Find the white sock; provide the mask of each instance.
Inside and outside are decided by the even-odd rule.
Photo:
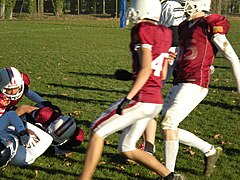
[[[214,147],[211,151],[212,145],[205,141],[201,139],[192,133],[190,132],[179,128],[178,130],[179,130],[178,136],[179,140],[180,143],[193,147],[197,148],[203,152],[205,155],[206,153],[212,155],[213,152],[213,155],[216,151],[215,148]],[[214,151],[215,149],[215,152],[212,151]]]
[[[164,150],[165,166],[172,172],[174,172],[176,161],[177,156],[179,147],[179,141],[177,140],[172,140],[170,141],[164,141]]]
[[[208,157],[216,153],[216,150],[214,146],[213,145],[209,151],[205,153],[205,156]]]

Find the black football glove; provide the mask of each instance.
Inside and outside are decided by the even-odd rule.
[[[116,112],[116,114],[122,115],[122,111],[125,107],[126,109],[126,107],[130,102],[132,100],[130,100],[125,97],[122,101],[118,106]]]
[[[130,72],[126,70],[122,69],[117,69],[114,74],[115,79],[124,81],[128,81],[133,79],[133,74]]]

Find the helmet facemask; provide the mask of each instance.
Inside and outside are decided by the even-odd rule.
[[[205,13],[210,11],[211,5],[211,0],[188,0],[185,2],[184,11],[185,13],[188,18],[188,20],[190,20],[194,19],[197,15],[198,14],[199,14],[203,12]]]

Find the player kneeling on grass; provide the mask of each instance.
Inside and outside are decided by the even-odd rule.
[[[34,106],[23,105],[16,109],[16,111],[21,118],[22,119],[37,125],[42,129],[53,137],[53,139],[52,146],[47,150],[46,154],[52,155],[53,154],[58,155],[56,154],[61,154],[73,150],[73,148],[80,146],[84,139],[84,133],[82,129],[78,127],[73,117],[64,115],[63,116],[59,107],[55,106],[50,102],[49,101],[45,101],[40,103],[39,103]],[[33,111],[28,111],[30,109]]]
[[[26,166],[31,164],[40,156],[44,153],[51,144],[53,139],[50,135],[37,127],[29,123],[24,124],[18,116],[15,111],[9,111],[0,117],[0,167],[4,167],[9,164],[17,166]]]
[[[161,178],[168,179],[182,179],[182,175],[175,175],[171,172],[160,162],[153,156],[146,152],[136,148],[136,144],[146,128],[150,120],[156,117],[161,110],[162,109],[163,99],[160,91],[162,87],[162,79],[166,78],[167,65],[169,60],[173,59],[174,54],[169,55],[168,51],[171,45],[172,39],[172,35],[171,30],[162,25],[158,25],[157,22],[159,20],[161,12],[161,5],[159,0],[133,0],[129,12],[129,19],[135,24],[131,31],[131,36],[130,49],[132,56],[133,80],[134,82],[126,97],[111,105],[92,125],[92,135],[89,143],[84,166],[80,178],[82,180],[88,180],[92,179],[97,164],[101,156],[104,144],[104,139],[110,135],[118,131],[123,130],[119,144],[119,151],[126,157],[157,173]]]

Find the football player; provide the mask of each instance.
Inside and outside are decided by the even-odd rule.
[[[29,123],[24,124],[18,116],[15,111],[8,111],[1,116],[0,131],[0,167],[4,167],[9,164],[17,166],[26,166],[33,163],[36,159],[43,154],[50,145],[53,139],[50,135],[46,133],[37,127]]]
[[[36,103],[39,103],[45,100],[41,97],[35,92],[30,89],[30,79],[28,75],[24,73],[19,71],[16,68],[12,67],[3,67],[5,68],[0,69],[0,116],[2,116],[5,112],[10,110],[14,110],[15,107],[22,98],[24,95],[31,100]],[[32,111],[32,110],[33,109],[29,110]]]
[[[172,30],[173,37],[172,42],[172,46],[169,51],[175,52],[177,53],[179,52],[178,31],[178,27],[181,22],[186,18],[184,14],[184,10],[183,6],[185,2],[185,0],[163,0],[162,2],[161,0],[162,7],[162,11],[159,23],[160,24],[167,26],[168,28]],[[140,146],[143,149],[148,152],[152,154],[156,153],[155,152],[155,137],[157,128],[157,124],[155,119],[152,119],[149,123],[147,128],[144,134],[144,144]],[[164,87],[167,80],[171,77],[173,73],[173,68],[174,70],[176,62],[178,58],[177,56],[174,62],[170,62],[168,68],[167,77],[163,82],[163,87]]]
[[[110,135],[120,130],[123,130],[120,138],[119,149],[122,155],[156,172],[157,174],[165,179],[175,179],[174,175],[153,156],[146,152],[136,148],[136,143],[143,133],[149,121],[157,115],[162,108],[163,99],[160,90],[162,87],[162,81],[166,76],[168,61],[176,54],[171,54],[170,58],[168,51],[171,45],[172,39],[172,31],[162,25],[157,25],[161,12],[161,5],[159,0],[133,0],[130,8],[128,17],[135,24],[131,30],[131,35],[130,50],[132,54],[132,60],[133,78],[134,82],[126,97],[118,101],[113,104],[93,122],[91,130],[93,131],[89,142],[84,165],[80,178],[82,180],[88,180],[92,179],[97,164],[101,156],[104,145],[104,139]],[[182,175],[178,175],[179,179],[182,179]]]
[[[238,57],[226,37],[230,27],[230,24],[225,17],[217,14],[210,14],[211,0],[186,0],[184,10],[187,19],[180,24],[178,28],[180,49],[179,56],[176,66],[176,76],[174,79],[174,86],[169,91],[165,100],[162,113],[161,122],[164,136],[165,156],[165,166],[174,172],[175,165],[179,147],[179,142],[199,149],[205,154],[205,164],[203,173],[206,177],[210,175],[217,160],[222,151],[221,147],[215,147],[207,142],[199,138],[190,132],[177,127],[187,116],[207,95],[210,81],[211,72],[210,68],[213,63],[215,55],[219,51],[230,64],[234,76],[236,80],[237,87],[237,91],[240,92],[240,65]]]
[[[16,111],[19,114],[24,114],[20,116],[23,121],[27,121],[32,123],[38,126],[53,137],[53,140],[51,145],[47,151],[46,152],[47,155],[56,155],[68,152],[81,145],[84,140],[84,133],[82,129],[78,127],[77,126],[75,120],[70,116],[63,115],[59,107],[52,104],[52,103],[48,101],[44,101],[40,103],[39,103],[34,106],[36,109],[32,108],[27,105],[22,105],[17,108]],[[27,110],[31,109],[35,109],[32,111],[25,111],[27,108]]]

